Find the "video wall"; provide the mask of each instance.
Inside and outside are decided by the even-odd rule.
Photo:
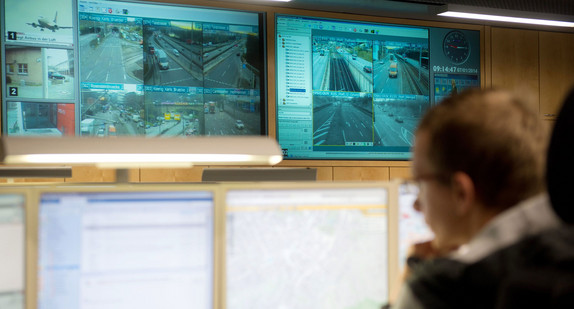
[[[410,159],[415,129],[420,119],[427,109],[449,95],[468,87],[480,87],[480,31],[427,27],[418,27],[291,15],[276,15],[276,38],[277,138],[282,147],[285,159],[350,160],[403,160]]]
[[[107,137],[123,135],[135,136],[258,135],[266,134],[265,32],[264,13],[138,2],[70,0],[2,0],[2,88],[2,134],[14,136],[62,136],[73,135]]]

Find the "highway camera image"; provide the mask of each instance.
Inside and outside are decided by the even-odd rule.
[[[209,88],[229,88],[256,89],[260,88],[260,83],[261,57],[259,51],[259,44],[258,33],[254,32],[257,29],[253,27],[234,25],[208,24],[203,24],[203,63],[204,87]]]
[[[142,30],[141,19],[122,17],[114,17],[102,15],[81,13],[79,24],[79,45],[81,54],[80,61],[80,73],[82,82],[101,83],[134,84],[143,82]]]
[[[142,18],[80,13],[80,46],[82,54],[80,60],[82,81],[81,106],[81,135],[102,137],[124,135],[167,136],[224,135],[261,135],[260,61],[258,27]]]
[[[417,44],[406,42],[380,41],[375,41],[375,47],[373,72],[374,76],[374,93],[397,94],[429,95],[429,76],[428,53],[428,48],[427,44]]]
[[[184,86],[199,87],[203,85],[203,68],[204,62],[202,52],[203,39],[201,31],[202,27],[201,23],[149,19],[145,19],[143,25],[144,78],[145,84],[165,86]]]
[[[204,95],[203,113],[205,118],[205,123],[200,134],[209,136],[214,135],[257,135],[261,134],[260,119],[259,120],[260,108],[260,96],[236,95],[227,95],[227,96],[215,94]]]
[[[406,99],[381,99],[375,98],[373,106],[374,118],[375,144],[382,146],[413,146],[414,138],[414,132],[416,127],[426,110],[430,107],[430,103],[427,97],[420,96]]]
[[[313,105],[313,144],[317,146],[330,146],[334,145],[343,146],[373,146],[374,139],[373,132],[373,110],[372,95],[367,93],[361,93],[356,96],[349,96],[342,93],[341,96],[325,96],[326,93],[315,92],[314,96]]]
[[[313,90],[343,91],[354,92],[372,92],[373,79],[372,68],[372,41],[340,37],[322,36],[313,36]]]
[[[408,147],[412,146],[414,130],[421,116],[429,106],[429,83],[428,44],[401,37],[393,37],[386,40],[369,40],[359,37],[313,36],[313,131],[313,146],[369,146]]]

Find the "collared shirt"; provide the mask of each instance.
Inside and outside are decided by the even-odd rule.
[[[508,209],[498,215],[493,219],[467,244],[462,246],[447,258],[465,264],[473,264],[498,251],[514,244],[525,238],[562,225],[562,221],[555,213],[552,208],[547,194],[541,194],[524,201],[515,206]],[[410,309],[425,308],[413,292],[409,284],[404,284],[401,288],[399,296],[396,303],[392,308],[406,308]]]
[[[494,218],[467,244],[462,246],[448,257],[466,263],[473,263],[483,258],[496,251],[513,244],[524,238],[561,225],[562,221],[555,213],[552,208],[547,194],[541,194],[524,201],[515,206],[508,209],[498,215]]]

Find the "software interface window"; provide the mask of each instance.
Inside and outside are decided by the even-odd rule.
[[[480,31],[370,23],[348,20],[326,19],[306,16],[276,15],[276,27],[275,40],[277,67],[276,75],[277,99],[277,135],[286,159],[365,159],[369,160],[392,159],[409,159],[414,130],[425,111],[433,104],[454,92],[470,87],[480,87]]]
[[[212,191],[183,192],[46,193],[41,196],[39,209],[38,290],[38,307],[46,309],[77,308],[85,309],[110,308],[122,309],[135,308],[213,308],[214,265],[213,233],[214,204]]]
[[[107,137],[121,135],[170,136],[218,135],[259,135],[265,132],[264,124],[265,97],[262,93],[265,74],[263,20],[262,13],[138,2],[67,0],[3,0],[3,46],[4,80],[3,132],[12,135],[30,135],[51,136],[74,135]]]
[[[384,187],[372,188],[252,189],[230,190],[226,197],[226,308],[377,308],[387,301],[388,289],[388,227],[387,220],[388,192]]]
[[[24,278],[25,274],[24,267],[24,251],[25,223],[24,215],[25,195],[21,194],[0,193],[0,308],[7,309],[24,309]]]

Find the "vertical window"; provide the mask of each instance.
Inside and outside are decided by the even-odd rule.
[[[18,64],[18,74],[23,74],[27,75],[28,73],[28,64]]]
[[[6,67],[7,74],[14,74],[14,64],[7,64]]]

